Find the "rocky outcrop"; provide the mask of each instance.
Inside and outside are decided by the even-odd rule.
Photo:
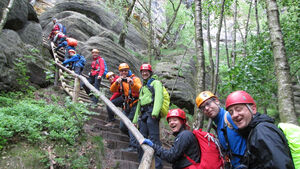
[[[173,59],[167,62],[161,62],[156,65],[155,69],[155,73],[159,75],[162,79],[162,81],[165,86],[168,90],[171,97],[171,103],[176,105],[181,108],[185,108],[187,109],[189,113],[193,114],[194,110],[195,98],[196,97],[195,88],[194,83],[195,85],[195,63],[192,57],[187,56],[183,57],[183,55],[179,55],[179,56],[168,57]],[[182,65],[180,68],[179,66],[182,61]]]
[[[25,84],[22,80],[26,79],[25,76],[29,78],[30,83],[36,87],[45,86],[49,83],[46,81],[45,66],[45,60],[48,59],[43,57],[40,52],[42,49],[42,29],[38,21],[39,21],[35,12],[32,6],[25,0],[19,0],[14,2],[14,4],[11,10],[8,15],[7,21],[0,35],[0,72],[1,70],[0,79],[0,91],[9,91],[22,88]],[[0,9],[7,7],[9,0],[2,0],[0,3]]]
[[[59,3],[49,10],[43,13],[40,17],[41,25],[44,31],[44,33],[48,35],[52,28],[53,27],[52,18],[55,17],[63,24],[67,27],[67,35],[75,38],[81,41],[86,41],[90,37],[99,35],[102,31],[111,31],[117,38],[122,30],[123,23],[121,18],[117,15],[110,11],[105,8],[105,4],[103,2],[99,1],[84,0],[80,1],[71,0],[65,2]],[[143,35],[136,30],[132,24],[128,24],[128,33],[126,39],[126,47],[132,50],[136,51],[145,50],[147,46],[146,40]]]

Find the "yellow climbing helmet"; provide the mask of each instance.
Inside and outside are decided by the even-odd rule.
[[[198,108],[200,107],[202,103],[211,98],[213,97],[217,98],[216,97],[212,92],[208,91],[204,91],[200,93],[196,98],[196,104]]]
[[[111,78],[109,77],[115,74],[112,72],[108,72],[106,75],[106,79],[107,79]]]
[[[126,63],[121,63],[119,66],[119,71],[122,70],[126,69],[130,69],[129,65]]]
[[[92,52],[93,53],[99,53],[101,52],[97,49],[93,49]]]

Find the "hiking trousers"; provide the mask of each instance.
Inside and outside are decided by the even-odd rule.
[[[130,143],[129,141],[129,146],[137,148],[137,142],[134,136],[133,135],[128,129],[125,124],[121,121],[120,122],[120,130],[125,134],[129,135],[130,141],[129,139]],[[131,108],[129,112],[127,111],[123,111],[123,113],[127,116],[130,121],[132,121],[133,120],[136,109],[137,104],[134,104]]]
[[[117,107],[122,107],[123,103],[123,96],[120,96],[116,98],[110,101]],[[115,116],[112,110],[107,106],[108,119],[108,123],[109,122],[115,121]]]
[[[97,75],[93,76],[89,76],[89,80],[88,78],[89,83],[93,85],[97,90],[99,90],[101,81],[101,79],[99,79],[98,80]],[[90,90],[86,85],[81,86],[83,87],[88,95],[90,95],[91,93],[92,97],[91,95],[91,99],[95,105],[96,104],[98,103],[98,98],[93,95]]]
[[[142,113],[139,118],[138,123],[139,130],[144,137],[149,139],[154,143],[161,146],[159,128],[159,118],[152,118],[152,115],[151,115],[153,108],[152,106],[148,106],[146,107],[142,107]],[[162,161],[156,154],[155,157],[155,165],[156,169],[161,169],[163,168]],[[143,151],[140,145],[138,148],[138,153],[139,159],[140,161],[143,155]]]

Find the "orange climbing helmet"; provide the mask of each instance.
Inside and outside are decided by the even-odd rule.
[[[119,66],[119,71],[122,70],[126,69],[130,69],[129,65],[126,63],[121,63]]]
[[[200,107],[202,103],[209,99],[215,97],[213,98],[217,98],[212,92],[208,91],[204,91],[200,93],[196,98],[196,104],[198,108]]]
[[[244,91],[240,90],[241,91],[235,91],[229,94],[227,97],[225,105],[226,106],[226,110],[228,110],[229,107],[236,104],[251,104],[256,105],[255,101],[254,100],[249,93],[248,93]]]
[[[76,51],[72,49],[71,48],[68,52],[69,54],[72,53],[76,54]]]
[[[166,118],[168,122],[168,119],[172,117],[177,117],[183,120],[184,123],[186,123],[186,115],[184,111],[178,108],[177,109],[173,109],[169,110],[169,111]]]
[[[148,71],[152,72],[152,66],[149,64],[142,64],[140,68],[140,71],[145,70],[150,70]]]
[[[93,49],[92,52],[93,53],[99,53],[101,52],[97,49]]]
[[[113,75],[115,74],[112,72],[108,72],[106,75],[106,79],[108,79]]]

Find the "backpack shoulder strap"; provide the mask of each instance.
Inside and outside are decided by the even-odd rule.
[[[186,157],[186,159],[194,165],[198,164],[197,163],[187,155],[184,153],[184,157]]]

